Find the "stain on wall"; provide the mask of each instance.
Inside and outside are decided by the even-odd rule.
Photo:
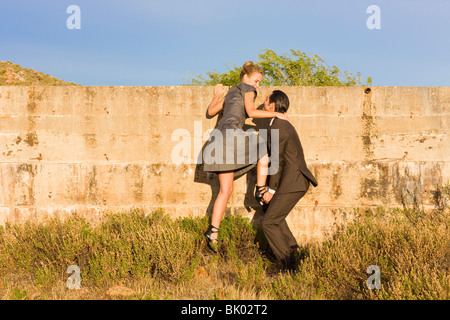
[[[206,110],[213,96],[214,87],[2,87],[0,91],[0,223],[45,214],[84,212],[87,216],[130,207],[163,208],[171,216],[210,214],[218,188],[218,179],[205,173],[193,157],[197,156],[194,141],[200,137],[200,147],[204,144],[208,131],[216,126],[217,118],[205,118]],[[400,87],[281,87],[289,96],[291,103],[289,115],[300,136],[308,165],[319,182],[319,186],[310,190],[294,209],[289,222],[300,239],[318,239],[347,218],[352,208],[384,206],[389,207],[420,204],[433,209],[436,203],[443,203],[438,189],[450,181],[450,143],[448,131],[450,120],[450,88]],[[257,205],[249,192],[254,174],[237,180],[226,212],[253,216]],[[170,138],[177,128],[190,133],[192,160],[176,165],[170,157],[176,143]],[[273,88],[260,87],[256,103],[260,105]],[[248,118],[247,125],[254,126],[255,122]]]

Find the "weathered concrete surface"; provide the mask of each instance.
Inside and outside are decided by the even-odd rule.
[[[209,129],[214,127],[218,118],[206,119],[205,113],[213,93],[213,87],[184,87],[0,87],[0,224],[75,212],[92,217],[107,211],[115,211],[136,207],[148,209],[163,208],[173,216],[202,216],[210,212],[218,188],[216,179],[209,180],[195,161]],[[298,204],[287,220],[300,242],[321,240],[343,222],[354,207],[399,207],[417,202],[428,208],[435,208],[437,188],[450,181],[450,142],[448,136],[450,117],[450,87],[371,87],[370,93],[365,87],[282,87],[291,99],[290,120],[298,130],[309,166],[319,182]],[[254,172],[236,181],[228,212],[247,216],[258,223],[260,216],[253,198]],[[182,128],[192,144],[187,163],[175,164],[172,154],[179,141],[171,136]],[[259,88],[257,101],[258,105],[273,88]]]

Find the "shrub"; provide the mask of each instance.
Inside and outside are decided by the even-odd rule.
[[[294,299],[309,297],[317,297],[327,299],[447,299],[450,288],[450,276],[448,270],[450,235],[450,217],[448,213],[440,212],[426,213],[422,211],[397,209],[388,211],[380,209],[376,212],[366,211],[362,213],[354,212],[358,217],[338,232],[335,237],[319,246],[310,246],[309,257],[301,263],[299,273],[293,278],[283,277],[273,285],[273,291],[277,298]],[[366,272],[370,265],[377,265],[381,271],[381,289],[369,289],[366,282],[369,276]]]
[[[104,218],[101,224],[94,226],[88,223],[84,218],[72,217],[65,220],[52,219],[43,223],[28,222],[21,225],[7,226],[3,232],[2,252],[0,265],[4,268],[14,269],[14,265],[24,272],[31,272],[34,276],[37,284],[50,284],[57,280],[65,280],[68,276],[65,272],[70,265],[78,265],[81,270],[81,276],[84,282],[93,282],[98,285],[133,276],[141,276],[151,274],[159,278],[170,281],[179,281],[191,276],[198,260],[197,255],[198,242],[192,234],[185,231],[176,223],[160,212],[155,212],[147,216],[140,212],[136,211],[132,213],[122,213],[110,214]]]
[[[52,291],[58,283],[65,283],[69,275],[65,272],[70,265],[78,265],[81,271],[82,286],[99,287],[125,281],[147,281],[150,276],[152,285],[141,297],[178,297],[176,293],[201,283],[208,286],[189,290],[197,296],[211,296],[219,298],[236,296],[240,298],[290,299],[448,299],[450,288],[450,210],[435,210],[429,213],[415,209],[396,209],[386,210],[379,208],[375,211],[354,210],[352,222],[342,225],[332,238],[322,243],[303,246],[301,250],[298,273],[294,274],[280,274],[273,268],[275,264],[262,253],[259,243],[265,244],[263,233],[253,227],[249,219],[238,216],[229,216],[221,222],[219,236],[220,241],[219,254],[213,254],[207,248],[203,234],[209,224],[209,217],[181,218],[173,220],[161,210],[146,214],[140,210],[106,215],[96,224],[81,217],[73,216],[66,219],[52,219],[39,223],[30,222],[0,227],[0,287],[21,288],[3,297],[10,298],[24,298],[35,297],[34,287],[9,283],[8,274],[23,274],[28,279],[30,274],[35,283]],[[381,289],[367,289],[367,268],[371,265],[377,265],[381,271]],[[195,271],[201,270],[201,278],[194,278]]]

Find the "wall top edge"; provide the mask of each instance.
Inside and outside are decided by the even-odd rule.
[[[3,88],[62,88],[60,87],[69,88],[210,88],[215,86],[200,86],[188,85],[166,86],[151,85],[145,86],[132,86],[134,85],[127,86],[123,86],[119,85],[115,86],[89,85],[86,86],[82,85],[77,85],[73,86],[67,85],[60,85],[50,86],[40,85],[18,86],[10,85],[12,86],[4,85],[0,85],[0,89]],[[368,86],[262,86],[258,89],[271,88],[313,88],[317,89],[330,88],[352,89],[371,88],[401,88],[406,89],[410,88],[427,89],[450,89],[450,86],[389,86],[376,86],[370,85]]]

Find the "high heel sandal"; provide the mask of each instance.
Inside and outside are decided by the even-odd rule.
[[[256,200],[257,200],[260,205],[264,205],[264,204],[263,200],[262,202],[263,196],[267,191],[267,190],[266,186],[256,186],[255,195]]]
[[[219,229],[218,228],[213,226],[214,225],[210,225],[208,229],[204,234],[208,241],[208,245],[212,251],[213,250],[216,254],[218,251],[218,240],[211,237],[211,234],[214,233],[218,233],[219,231]],[[216,230],[213,230],[214,229]]]

